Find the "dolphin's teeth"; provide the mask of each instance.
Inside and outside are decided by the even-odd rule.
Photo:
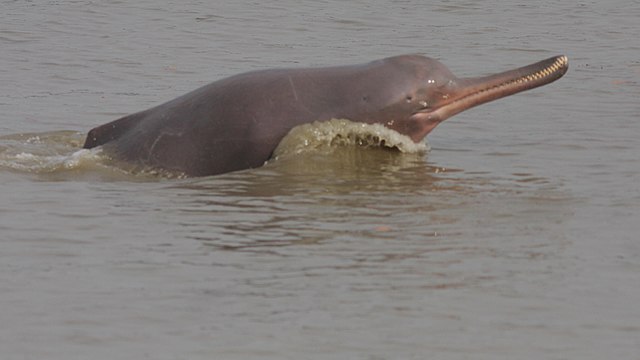
[[[542,79],[546,77],[550,76],[559,70],[563,67],[568,63],[568,58],[565,56],[560,56],[554,63],[543,69],[535,73],[524,76],[510,83],[516,83],[518,84],[531,81]],[[508,85],[507,83],[499,86]]]

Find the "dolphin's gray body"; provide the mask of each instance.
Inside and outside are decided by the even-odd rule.
[[[88,133],[84,148],[103,146],[104,151],[113,158],[147,167],[182,173],[191,176],[211,175],[260,166],[267,160],[283,137],[294,127],[301,124],[340,118],[366,123],[379,123],[409,137],[416,142],[421,140],[439,123],[458,112],[489,101],[549,83],[561,77],[569,67],[566,56],[553,57],[525,67],[481,78],[456,78],[441,62],[418,55],[403,55],[359,65],[321,68],[280,69],[249,72],[217,81],[156,107],[124,117],[93,129]]]

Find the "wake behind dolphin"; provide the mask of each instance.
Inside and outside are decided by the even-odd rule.
[[[113,158],[136,166],[179,173],[189,176],[205,176],[261,166],[271,157],[281,140],[296,126],[335,119],[344,119],[363,124],[379,124],[418,143],[441,122],[462,111],[487,102],[553,82],[564,75],[568,68],[567,56],[557,56],[517,69],[479,78],[457,78],[442,64],[434,59],[417,55],[403,55],[357,65],[321,68],[277,69],[248,72],[217,81],[156,107],[124,117],[93,129],[87,135],[83,148],[102,146],[104,153]]]

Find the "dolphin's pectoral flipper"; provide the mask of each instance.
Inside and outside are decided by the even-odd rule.
[[[83,148],[88,149],[102,145],[118,138],[137,125],[143,119],[146,112],[140,112],[138,113],[132,114],[108,123],[97,127],[90,130],[86,138]]]

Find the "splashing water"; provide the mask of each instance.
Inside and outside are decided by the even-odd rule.
[[[395,131],[391,130],[380,124],[369,124],[353,122],[345,119],[333,119],[325,122],[315,122],[298,126],[292,129],[280,143],[274,152],[273,158],[277,158],[309,152],[316,152],[323,148],[339,146],[381,147],[385,148],[396,149],[403,153],[427,153],[430,149],[426,141],[414,143],[410,138]]]

